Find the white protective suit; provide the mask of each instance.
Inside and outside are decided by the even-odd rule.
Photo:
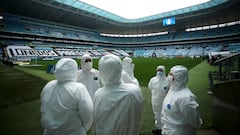
[[[122,69],[121,60],[118,56],[114,55],[106,55],[101,58],[99,62],[99,73],[100,79],[103,83],[103,87],[98,89],[95,94],[93,102],[94,102],[94,123],[93,125],[94,135],[137,135],[139,131],[140,118],[141,116],[143,105],[143,97],[140,89],[136,84],[125,83],[121,81],[121,75]]]
[[[92,57],[90,55],[86,54],[85,53],[82,57],[81,62],[81,71],[80,69],[78,73],[78,77],[77,81],[80,82],[85,85],[91,97],[93,98],[94,95],[96,91],[100,86],[99,79],[99,75],[98,70],[97,70],[93,68],[92,69],[93,62],[92,62]],[[91,60],[91,61],[85,62],[87,60]]]
[[[196,101],[196,97],[186,85],[187,85],[188,79],[188,69],[180,65],[176,66],[172,67],[168,76],[168,78],[170,85],[170,89],[164,100],[163,104],[161,120],[162,124],[162,134],[165,135],[196,135],[196,130],[202,123],[198,113],[198,109],[199,105]]]
[[[89,130],[92,124],[93,120],[93,103],[91,98],[86,88],[82,83],[76,83],[78,66],[75,60],[68,58],[63,58],[57,62],[54,74],[57,80],[53,80],[47,83],[43,89],[41,93],[41,123],[44,129],[44,135],[86,135],[87,130]]]
[[[125,57],[122,62],[123,71],[122,72],[122,81],[126,83],[132,83],[138,85],[139,85],[139,83],[137,79],[135,78],[134,73],[134,65],[132,59],[128,57]]]
[[[156,70],[157,70],[157,73],[155,77],[151,78],[151,80],[149,82],[148,87],[151,91],[152,96],[151,101],[152,99],[152,107],[154,115],[155,121],[155,125],[156,129],[162,130],[161,129],[161,116],[162,104],[165,97],[166,96],[169,89],[169,87],[168,83],[166,79],[165,68],[164,66],[158,66]]]

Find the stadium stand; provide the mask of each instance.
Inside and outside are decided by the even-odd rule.
[[[4,26],[1,30],[0,37],[4,40],[1,40],[3,45],[22,45],[31,46],[34,51],[28,51],[26,57],[31,59],[40,58],[48,58],[55,57],[53,58],[68,57],[80,57],[86,52],[95,57],[100,57],[105,54],[112,53],[120,56],[147,57],[203,57],[207,56],[212,52],[217,52],[225,50],[236,53],[240,51],[239,42],[237,39],[240,32],[240,24],[232,25],[225,27],[219,27],[211,29],[203,29],[196,31],[187,31],[183,29],[177,29],[162,35],[131,37],[115,37],[103,36],[98,32],[91,29],[84,28],[71,25],[47,21],[48,20],[41,20],[23,16],[8,13],[4,13]],[[13,57],[19,59],[21,57],[17,55]],[[34,54],[33,57],[29,55]],[[37,46],[43,47],[41,48],[35,46]],[[10,53],[9,56],[13,56]]]
[[[87,41],[91,41],[107,43],[115,43],[120,45],[123,44],[131,45],[132,43],[136,44],[138,43],[142,44],[151,42],[154,43],[158,43],[172,41],[183,41],[203,39],[219,38],[229,36],[236,35],[240,33],[240,24],[226,27],[212,29],[197,31],[192,31],[188,32],[180,30],[173,33],[165,34],[167,35],[162,35],[146,37],[108,37],[99,35],[99,34],[100,33],[83,30],[79,29],[81,28],[75,29],[70,26],[66,26],[58,24],[52,24],[48,22],[41,21],[41,23],[37,22],[33,19],[15,15],[11,14],[7,14],[4,16],[5,20],[4,31],[13,32],[26,33],[34,35],[39,35],[43,36],[52,37],[71,39],[75,39]],[[24,21],[26,20],[32,20],[30,21]]]
[[[4,49],[0,48],[0,61],[4,60],[3,59],[3,54],[4,56],[3,51],[3,50]]]

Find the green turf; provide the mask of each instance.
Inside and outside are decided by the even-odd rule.
[[[49,74],[45,72],[47,71],[43,70],[39,70],[35,68],[34,69],[21,67],[16,66],[15,68],[14,66],[14,68],[27,73],[35,76],[45,80],[48,81],[56,79],[55,78],[53,75],[54,74]]]
[[[7,107],[26,102],[27,101],[38,99],[39,97],[40,91],[41,93],[42,88],[47,81],[44,80],[40,78],[33,77],[33,75],[31,74],[27,74],[18,70],[17,70],[12,67],[1,64],[0,65],[0,72],[1,76],[0,83],[0,108],[2,108]]]
[[[0,129],[0,134],[3,135],[42,135],[43,131],[43,130],[40,123],[40,101],[38,100],[33,100],[35,101],[26,102],[18,105],[3,109],[0,110],[0,116],[1,120]]]
[[[193,91],[197,95],[200,106],[200,113],[203,119],[204,123],[203,128],[208,128],[212,126],[212,111],[211,107],[212,103],[212,97],[207,94],[208,80],[207,74],[208,70],[214,70],[215,68],[209,66],[205,61],[195,67],[193,66],[203,61],[200,59],[191,59],[180,58],[176,59],[133,59],[136,66],[135,71],[136,77],[139,79],[144,98],[144,109],[142,115],[140,126],[140,131],[141,135],[150,135],[153,128],[154,128],[152,108],[151,105],[151,95],[149,90],[146,86],[150,78],[155,75],[155,71],[156,67],[160,64],[165,65],[168,73],[170,66],[177,65],[173,62],[187,66],[190,70],[189,78],[189,86]],[[40,106],[39,97],[39,92],[36,92],[38,96],[36,100],[30,101],[10,107],[0,109],[0,115],[2,120],[0,134],[8,135],[9,134],[30,134],[38,135],[42,134],[42,129],[40,125],[40,114],[39,110]],[[30,69],[22,67],[14,67],[13,71],[17,69],[28,73],[23,76],[29,76],[27,75],[32,74],[38,78],[43,78],[46,80],[38,79],[38,87],[43,87],[45,82],[54,79],[53,74],[47,74],[45,69],[36,69],[36,67]],[[145,76],[146,78],[145,80],[141,80],[141,76]],[[37,78],[30,75],[30,78],[34,80]],[[24,81],[23,79],[19,79],[20,82]],[[20,90],[20,86],[19,89],[14,88],[14,90]],[[16,77],[15,73],[11,73]],[[25,83],[21,84],[25,86]],[[24,96],[21,97],[24,98]]]
[[[197,100],[200,106],[199,107],[200,114],[203,120],[203,123],[202,128],[208,128],[212,126],[212,113],[213,97],[207,93],[209,85],[208,74],[209,71],[215,71],[217,67],[213,67],[209,65],[205,60],[204,62],[203,62],[189,71],[189,81],[188,86],[197,97]]]
[[[148,135],[150,134],[152,129],[154,129],[154,117],[152,109],[151,100],[151,94],[150,90],[146,87],[141,87],[142,92],[144,97],[144,106],[141,118],[140,127],[140,131],[141,135],[146,135],[144,134]]]

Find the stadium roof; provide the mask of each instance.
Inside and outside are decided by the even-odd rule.
[[[210,1],[211,0],[180,0],[182,1],[176,4],[176,0],[78,0],[84,2],[91,5],[117,15],[127,19],[137,19],[162,13],[191,6],[196,5]],[[98,14],[98,13],[99,12],[95,13]]]
[[[187,28],[209,25],[229,22],[233,21],[240,20],[240,0],[212,0],[201,4],[165,12],[140,18],[134,19],[127,19],[118,15],[111,13],[107,11],[90,5],[78,0],[0,0],[0,14],[6,13],[15,14],[21,16],[32,18],[39,20],[44,20],[44,22],[52,22],[60,24],[75,26],[102,33],[117,34],[136,34],[155,33],[165,31],[173,32],[177,30],[183,30]],[[167,17],[175,17],[176,21],[176,25],[167,26],[163,26],[163,19]],[[99,1],[101,0],[94,0]]]
[[[56,0],[54,1],[59,2],[67,5],[76,8],[87,11],[91,13],[96,14],[103,17],[106,17],[115,21],[126,23],[136,23],[148,21],[173,16],[184,13],[191,12],[208,8],[221,4],[228,1],[229,0],[181,0],[181,2],[177,3],[173,0],[164,1],[160,0]]]

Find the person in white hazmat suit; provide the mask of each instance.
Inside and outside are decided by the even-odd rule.
[[[179,65],[172,67],[168,76],[167,79],[169,81],[170,87],[169,91],[165,98],[163,102],[163,106],[161,115],[162,129],[162,135],[196,135],[196,129],[199,128],[202,123],[202,121],[199,115],[198,110],[199,105],[196,100],[196,97],[187,86],[188,78],[188,71],[186,67]]]
[[[41,123],[44,130],[44,135],[86,135],[92,124],[93,120],[93,103],[91,98],[86,88],[83,84],[77,82],[77,75],[78,67],[76,61],[72,59],[68,58],[63,58],[57,62],[55,69],[54,74],[57,80],[53,80],[47,83],[44,87],[41,93]]]
[[[138,85],[139,85],[139,83],[137,79],[135,78],[134,73],[134,67],[135,67],[133,63],[133,60],[129,57],[125,57],[122,61],[122,65],[123,69],[122,74],[122,81],[126,83],[132,83]]]
[[[143,107],[143,97],[140,89],[137,85],[129,83],[125,83],[121,81],[121,77],[122,67],[121,60],[118,56],[110,54],[111,55],[106,55],[101,58],[99,62],[99,77],[103,84],[103,87],[98,89],[95,94],[93,99],[94,107],[94,120],[93,127],[94,135],[136,135],[139,133],[139,129],[140,119]]]
[[[148,88],[151,90],[152,98],[151,98],[153,113],[154,113],[155,125],[155,129],[151,131],[153,132],[151,133],[157,134],[161,134],[161,116],[162,104],[165,97],[166,96],[169,89],[169,87],[168,83],[166,79],[165,68],[165,67],[161,65],[157,67],[156,71],[157,73],[155,74],[157,75],[150,79],[150,80],[148,84]]]
[[[100,86],[99,79],[99,75],[98,70],[97,70],[92,67],[93,65],[92,57],[88,54],[84,54],[81,59],[81,68],[78,73],[78,76],[77,81],[83,83],[86,87],[91,97],[93,98],[94,95],[96,91]]]

